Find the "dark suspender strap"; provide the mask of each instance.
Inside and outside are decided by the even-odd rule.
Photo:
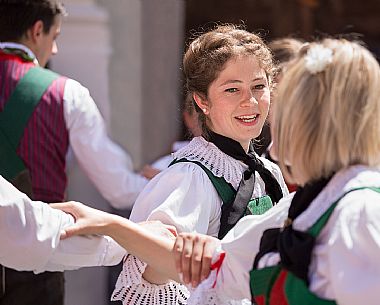
[[[212,172],[202,164],[200,162],[196,161],[191,161],[184,158],[176,160],[178,159],[173,160],[169,166],[170,166],[176,163],[185,162],[189,162],[194,163],[201,167],[207,175],[211,181],[217,191],[218,195],[222,198],[223,204],[231,204],[236,194],[236,192],[234,188],[233,188],[231,184],[227,183],[223,177],[218,177],[214,176]]]
[[[9,180],[13,179],[17,174],[25,168],[23,161],[17,156],[16,151],[29,119],[44,94],[53,81],[59,77],[59,75],[49,70],[38,67],[34,67],[29,70],[19,82],[6,103],[4,109],[0,114],[0,140],[2,144],[0,146],[0,170],[3,177]]]

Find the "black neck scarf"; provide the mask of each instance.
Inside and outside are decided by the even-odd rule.
[[[260,249],[255,259],[253,269],[257,268],[258,262],[266,253],[273,252],[279,252],[281,260],[282,267],[288,270],[308,284],[308,272],[311,259],[311,255],[315,242],[315,238],[308,233],[294,230],[292,224],[293,220],[308,208],[310,204],[324,188],[330,180],[332,176],[331,177],[321,179],[312,183],[307,184],[303,187],[299,187],[292,200],[288,213],[287,225],[284,229],[276,228],[264,231],[260,244]]]
[[[265,184],[266,191],[275,205],[283,196],[282,190],[277,180],[270,171],[266,168],[261,160],[259,160],[253,150],[252,144],[248,153],[246,153],[240,143],[227,137],[218,134],[210,131],[208,140],[214,144],[223,152],[231,157],[248,165],[248,169],[243,174],[234,202],[230,204],[222,206],[221,226],[218,238],[223,238],[228,231],[235,225],[240,218],[244,216],[245,211],[254,189],[255,179],[254,173],[257,172],[263,180]]]

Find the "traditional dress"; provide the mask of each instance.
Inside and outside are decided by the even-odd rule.
[[[103,119],[87,89],[74,80],[63,77],[38,66],[38,62],[32,51],[22,44],[7,42],[0,42],[0,141],[0,174],[32,199],[47,202],[59,202],[64,200],[67,186],[66,155],[70,144],[81,167],[106,199],[116,207],[131,207],[138,194],[147,183],[146,179],[134,173],[130,157],[108,137]],[[25,272],[21,273],[1,267],[8,288],[2,299],[9,299],[16,303],[30,304],[34,302],[32,297],[41,299],[40,305],[63,304],[64,292],[64,281],[62,273],[49,273],[37,275]],[[49,294],[46,293],[46,282],[50,285]],[[28,302],[25,297],[29,295],[33,300]]]
[[[10,138],[6,135],[17,155],[29,171],[32,187],[32,199],[48,202],[58,202],[64,200],[67,183],[66,170],[66,156],[69,143],[82,168],[101,193],[114,207],[121,208],[131,207],[139,193],[147,183],[146,179],[134,173],[131,158],[116,144],[108,137],[104,121],[88,90],[76,81],[58,75],[41,95],[41,99],[35,107],[18,138]],[[32,51],[19,43],[0,43],[0,73],[1,77],[0,114],[1,119],[0,132],[10,130],[10,136],[14,136],[13,132],[16,128],[16,121],[8,118],[4,113],[7,109],[9,100],[20,81],[30,69],[38,67],[38,63]],[[1,155],[5,154],[4,149],[4,141],[0,151]],[[13,108],[18,109],[23,106],[16,103]],[[7,169],[0,167],[0,174],[4,173]],[[50,72],[42,71],[43,75]]]
[[[211,276],[198,287],[189,300],[189,304],[228,304],[228,300],[254,297],[257,304],[338,304],[353,305],[366,304],[373,305],[378,304],[378,290],[380,286],[380,266],[377,261],[380,256],[380,196],[379,192],[380,182],[380,170],[358,165],[340,171],[332,177],[304,211],[293,220],[292,227],[296,234],[288,245],[294,246],[284,250],[282,246],[272,251],[263,251],[263,241],[260,246],[261,233],[267,234],[271,228],[281,228],[293,207],[296,197],[289,196],[262,216],[248,216],[241,220],[222,242],[219,251],[225,251],[225,258],[219,269],[212,272]],[[306,238],[301,234],[309,234],[314,238],[310,254],[310,261],[305,270],[299,267],[298,260],[307,261],[301,256],[308,256],[306,250],[300,252],[294,245]],[[305,271],[306,280],[302,278]],[[256,265],[252,267],[256,257]]]
[[[132,211],[131,220],[137,222],[148,220],[159,220],[164,223],[174,225],[179,232],[197,232],[217,237],[219,232],[222,212],[222,200],[208,174],[202,167],[203,166],[217,178],[222,178],[236,190],[241,182],[243,173],[247,170],[248,166],[224,153],[215,145],[201,137],[196,137],[185,147],[174,153],[174,159],[179,160],[186,158],[187,162],[177,162],[151,180],[138,198]],[[186,304],[189,292],[186,287],[175,282],[170,282],[163,285],[155,285],[147,282],[141,277],[147,265],[130,254],[126,258],[112,297],[115,300],[123,300],[123,304]],[[283,194],[288,194],[283,178],[279,169],[276,165],[262,158],[262,160],[266,168],[270,170],[280,184]],[[260,198],[267,196],[265,184],[259,174],[255,172],[255,183],[252,198]]]

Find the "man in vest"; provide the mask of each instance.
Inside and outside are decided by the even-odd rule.
[[[57,52],[56,39],[60,32],[61,19],[65,14],[64,6],[57,0],[0,0],[0,166],[0,174],[32,199],[47,202],[59,202],[64,200],[67,183],[65,168],[65,157],[70,143],[80,165],[104,197],[115,207],[131,207],[138,194],[148,181],[133,172],[131,159],[123,150],[108,138],[104,122],[87,89],[74,80],[61,76],[43,68],[51,56]],[[45,273],[37,275],[26,272],[21,273],[7,268],[3,269],[2,285],[5,289],[0,296],[0,304],[24,304],[56,305],[63,304],[64,288],[63,273]]]

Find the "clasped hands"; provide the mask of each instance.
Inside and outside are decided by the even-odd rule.
[[[119,216],[95,209],[78,202],[71,201],[69,202],[51,204],[52,207],[63,211],[72,215],[75,220],[75,224],[64,229],[61,234],[61,239],[65,239],[75,235],[99,234],[104,235],[115,236],[115,229],[113,224],[122,222],[127,225],[126,229],[130,227],[128,234],[133,234],[136,228],[141,227],[148,231],[152,235],[159,235],[174,241],[172,251],[176,269],[184,284],[189,284],[194,288],[202,281],[208,277],[214,252],[220,241],[213,237],[196,233],[178,233],[174,226],[164,224],[159,221],[150,221],[142,222],[137,225],[126,219]]]

